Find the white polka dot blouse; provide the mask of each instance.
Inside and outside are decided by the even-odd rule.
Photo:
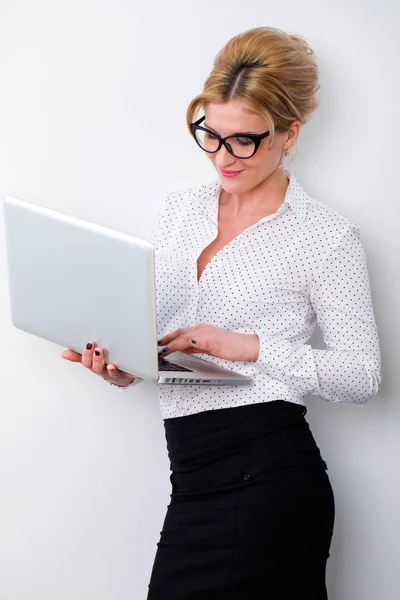
[[[260,341],[260,354],[255,362],[229,361],[202,353],[195,356],[253,377],[251,386],[158,385],[162,418],[183,416],[204,411],[282,399],[304,405],[304,394],[316,395],[325,401],[363,403],[377,393],[381,379],[379,338],[373,310],[366,257],[357,225],[331,208],[308,196],[291,170],[284,169],[289,181],[284,201],[275,213],[265,217],[246,229],[213,256],[197,281],[197,257],[217,237],[219,197],[222,188],[219,179],[170,193],[161,206],[153,227],[151,239],[155,247],[157,326],[157,340],[177,329],[204,323],[241,333],[258,334]],[[321,331],[326,349],[315,349],[308,342],[317,324]]]

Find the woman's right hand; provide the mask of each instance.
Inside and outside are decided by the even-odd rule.
[[[106,363],[106,358],[107,350],[98,348],[96,342],[90,341],[84,348],[82,354],[69,349],[62,352],[61,357],[72,362],[80,362],[82,365],[101,377],[105,380],[121,387],[126,386],[133,382],[136,377],[128,373],[117,368],[115,365]]]

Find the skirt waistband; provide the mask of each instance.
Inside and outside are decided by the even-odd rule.
[[[307,411],[305,406],[281,400],[276,400],[248,405],[212,410],[181,417],[177,417],[164,420],[165,433],[168,453],[172,471],[183,472],[192,470],[218,459],[247,449],[252,447],[256,448],[265,444],[273,449],[277,444],[284,453],[286,447],[298,443],[304,451],[315,451],[315,442],[304,417]]]

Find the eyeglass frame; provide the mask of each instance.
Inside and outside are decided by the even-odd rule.
[[[193,137],[201,149],[209,153],[214,153],[218,152],[223,144],[229,153],[236,158],[247,159],[254,156],[260,146],[261,140],[269,136],[271,132],[270,130],[262,134],[248,134],[240,133],[232,134],[223,138],[218,134],[207,128],[199,126],[205,120],[206,116],[205,115],[195,122],[190,123],[190,129]],[[249,157],[240,157],[236,155],[230,150],[226,141],[226,140],[232,137],[245,137],[251,139],[255,146],[254,151]],[[197,128],[210,134],[219,140],[219,145],[217,149],[213,151],[204,149],[198,141],[195,133]],[[282,129],[276,126],[275,131]]]

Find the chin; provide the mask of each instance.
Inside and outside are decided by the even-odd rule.
[[[231,191],[235,193],[240,193],[248,190],[249,188],[249,182],[244,183],[243,181],[241,182],[235,182],[234,179],[236,178],[228,179],[221,176],[220,178],[220,182],[223,188],[227,190],[227,191]]]

